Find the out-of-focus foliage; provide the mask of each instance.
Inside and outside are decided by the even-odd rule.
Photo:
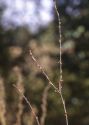
[[[21,125],[32,125],[36,124],[33,116],[28,106],[25,101],[21,99],[16,90],[13,86],[14,83],[21,88],[24,88],[24,93],[25,95],[31,103],[34,108],[34,110],[38,115],[40,120],[42,110],[41,112],[42,94],[45,87],[48,83],[46,79],[39,69],[35,66],[29,54],[29,48],[31,48],[35,56],[40,63],[44,68],[55,85],[58,86],[59,70],[59,45],[58,40],[59,36],[58,31],[58,21],[55,13],[55,20],[49,26],[44,29],[41,29],[36,35],[32,34],[24,27],[19,27],[13,30],[11,29],[5,31],[0,24],[0,83],[0,108],[0,124],[5,125],[11,125],[16,123],[17,119],[21,117]],[[66,102],[66,106],[69,118],[69,125],[89,125],[89,67],[89,2],[86,0],[61,0],[58,2],[58,6],[61,18],[62,26],[62,50],[63,72],[63,80],[64,78],[63,87],[63,95]],[[56,94],[52,88],[50,88],[48,96],[47,116],[46,120],[45,125],[64,125],[65,121],[63,107],[59,95]],[[18,112],[22,109],[22,113],[20,117]],[[23,105],[21,109],[18,105],[18,103]],[[3,8],[0,9],[0,14],[2,14]]]

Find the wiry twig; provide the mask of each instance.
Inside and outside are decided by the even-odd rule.
[[[40,125],[45,125],[45,120],[47,112],[47,103],[48,91],[50,87],[50,85],[47,85],[44,90],[42,100],[42,106],[41,104],[42,111],[42,115],[40,119]]]
[[[60,94],[61,99],[63,106],[66,119],[66,125],[68,125],[68,117],[66,109],[65,102],[62,95],[62,87],[59,80],[59,89],[53,84],[48,76],[41,65],[40,65],[36,59],[33,55],[31,49],[30,50],[30,55],[32,59],[36,65],[41,71],[48,81],[51,86],[53,87],[56,92]]]
[[[58,24],[59,32],[59,38],[60,52],[60,61],[59,59],[60,67],[60,72],[59,85],[59,89],[61,98],[63,105],[66,119],[66,125],[68,125],[68,117],[66,108],[64,99],[62,95],[62,84],[63,80],[62,75],[62,45],[61,47],[62,39],[61,26],[61,24],[60,15],[58,11],[57,4],[56,0],[54,0],[54,4],[56,13],[58,18],[58,20],[59,26]]]
[[[19,93],[20,95],[21,93],[21,95],[29,106],[36,120],[37,124],[38,125],[40,125],[38,118],[33,109],[31,105],[30,101],[28,101],[28,100],[25,96],[21,91],[18,87],[17,89],[17,87],[14,83],[13,85],[17,90]]]
[[[62,38],[61,25],[61,21],[60,16],[58,11],[57,6],[56,0],[54,0],[54,4],[57,15],[58,19],[58,24],[59,34],[59,38],[60,52],[60,58],[59,62],[60,66],[60,78],[59,82],[60,80],[59,87],[60,89],[60,82],[61,84],[63,80],[62,77],[62,48],[61,44],[62,42]]]
[[[38,63],[37,59],[33,56],[31,49],[29,50],[30,54],[30,55],[33,61],[36,65],[41,71],[44,76],[45,76],[49,83],[54,89],[56,92],[60,93],[59,89],[54,85],[44,70],[42,66]]]

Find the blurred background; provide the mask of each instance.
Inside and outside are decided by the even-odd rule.
[[[13,86],[14,83],[28,99],[30,102],[42,125],[66,125],[62,102],[61,101],[59,95],[55,93],[54,89],[48,86],[48,82],[45,77],[42,73],[36,66],[32,60],[29,53],[29,49],[32,49],[33,54],[46,71],[48,75],[53,82],[56,87],[58,87],[59,75],[59,62],[58,64],[60,54],[59,53],[59,44],[58,40],[59,36],[58,31],[58,21],[56,13],[54,8],[54,4],[52,0],[6,0],[0,0],[0,125],[37,125],[36,121],[28,105],[23,98]],[[62,51],[63,73],[63,96],[65,99],[69,120],[69,125],[89,125],[89,0],[57,0],[57,5],[61,20],[62,24]],[[42,107],[46,108],[43,113]],[[41,121],[43,117],[43,122]]]

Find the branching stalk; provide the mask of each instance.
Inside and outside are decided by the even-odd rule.
[[[55,92],[57,92],[59,94],[63,105],[66,122],[66,125],[68,125],[68,117],[66,108],[64,99],[62,95],[62,84],[63,80],[62,75],[62,45],[61,47],[62,39],[61,26],[61,22],[60,17],[57,6],[56,0],[54,0],[54,4],[56,13],[58,18],[58,21],[59,25],[58,23],[59,33],[59,38],[60,52],[60,58],[59,62],[60,66],[60,72],[59,83],[59,87],[57,88],[52,82],[47,74],[43,68],[38,62],[36,58],[34,57],[32,52],[30,48],[29,53],[33,61],[36,65],[41,71],[44,76],[45,76],[48,81],[49,85],[54,88]],[[12,85],[15,87],[25,100],[29,106],[32,111],[33,114],[36,120],[37,124],[38,125],[40,125],[40,123],[37,116],[36,115],[31,105],[31,104],[21,91],[21,90],[18,89],[16,85]],[[42,114],[45,115],[43,116],[42,117],[44,123],[45,117],[45,116],[46,111],[47,110],[43,109],[43,111],[44,113],[45,111],[45,113]],[[45,108],[46,104],[47,103],[43,102],[44,107],[42,107]],[[46,89],[45,91],[47,91]]]
[[[68,125],[68,118],[66,109],[65,102],[62,95],[62,87],[59,80],[59,88],[56,87],[52,82],[49,77],[46,73],[43,68],[38,62],[36,58],[34,57],[32,52],[30,48],[30,55],[33,61],[36,65],[41,71],[44,76],[45,76],[48,81],[48,82],[51,86],[52,87],[54,88],[55,92],[58,92],[56,93],[60,94],[61,99],[63,106],[66,119],[66,125]]]

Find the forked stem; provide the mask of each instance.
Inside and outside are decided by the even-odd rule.
[[[59,59],[60,67],[60,71],[59,84],[59,88],[58,88],[53,84],[48,76],[41,65],[40,65],[36,59],[33,55],[32,51],[30,50],[29,52],[31,57],[33,61],[36,65],[41,71],[48,81],[49,83],[54,89],[59,95],[60,93],[60,97],[63,105],[66,122],[66,125],[68,125],[68,117],[66,108],[64,99],[62,93],[62,81],[63,83],[62,74],[62,49],[61,44],[62,40],[61,27],[61,22],[59,12],[58,12],[56,0],[54,0],[54,4],[56,13],[58,18],[58,20],[59,26],[58,24],[59,32],[59,38],[60,52],[60,61]],[[32,111],[33,114],[36,120],[37,124],[38,125],[40,125],[40,123],[37,116],[36,115],[29,101],[28,100],[21,91],[22,90],[20,90],[15,86],[17,85],[12,85],[15,87],[25,100],[29,106]]]

